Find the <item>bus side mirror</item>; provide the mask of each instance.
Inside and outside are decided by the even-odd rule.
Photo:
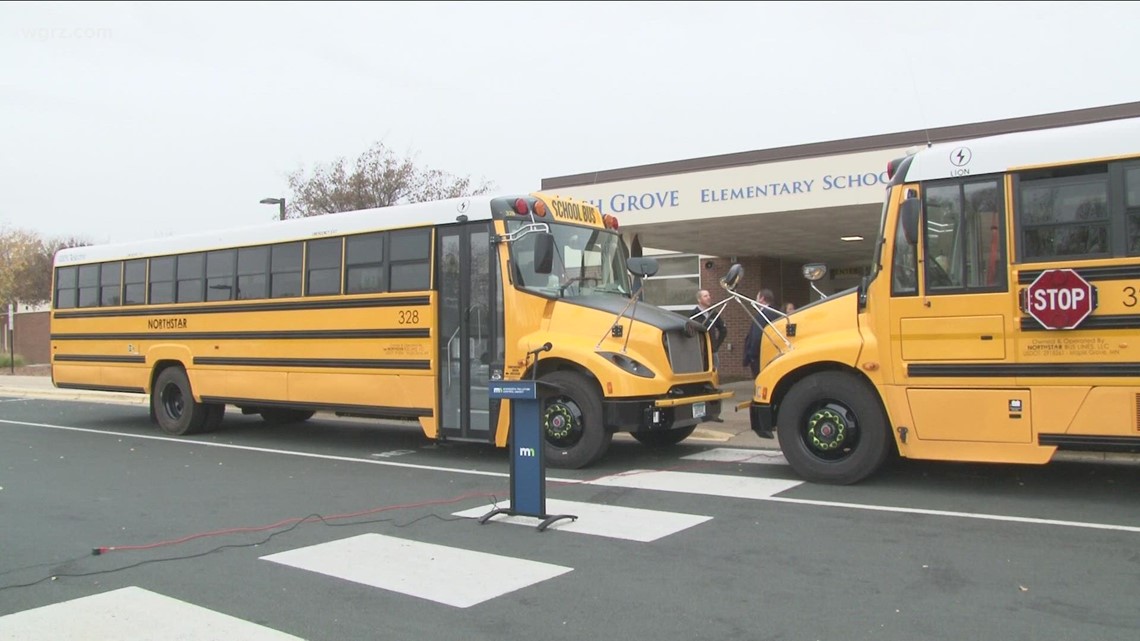
[[[922,205],[918,198],[908,198],[903,201],[900,210],[900,224],[902,225],[906,240],[912,246],[917,245],[918,241],[918,227],[922,209]]]
[[[802,266],[802,274],[805,279],[814,283],[822,279],[828,273],[828,268],[826,264],[822,263],[810,263]]]
[[[658,272],[659,266],[655,258],[651,257],[633,257],[628,259],[627,264],[628,271],[635,276],[643,278],[653,276]]]
[[[548,275],[552,273],[554,249],[554,235],[548,232],[537,232],[535,237],[534,254],[534,270],[536,274],[541,274]]]
[[[737,263],[732,265],[726,274],[719,281],[722,287],[729,291],[734,291],[739,284],[744,275],[743,266]]]

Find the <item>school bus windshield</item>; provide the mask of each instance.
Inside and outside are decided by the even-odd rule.
[[[551,274],[536,274],[533,258],[536,234],[528,234],[512,244],[513,258],[517,266],[518,287],[547,296],[570,298],[605,293],[629,297],[632,290],[627,270],[623,245],[619,235],[612,231],[559,223],[549,223],[549,229],[554,238],[555,250]],[[512,232],[522,226],[523,222],[509,221],[507,231]]]

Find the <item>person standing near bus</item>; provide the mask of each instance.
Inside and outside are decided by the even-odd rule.
[[[750,325],[744,344],[743,364],[750,369],[753,378],[758,377],[760,366],[760,349],[762,328],[754,321]],[[772,306],[774,295],[770,289],[763,288],[757,293],[756,302],[762,306],[758,313],[763,317],[758,322],[766,324],[765,320],[770,320],[771,314],[766,308]]]
[[[714,368],[719,368],[718,350],[726,338],[727,334],[727,328],[725,322],[711,309],[711,293],[705,289],[700,289],[697,294],[697,306],[689,314],[690,319],[701,323],[707,331],[712,345]]]

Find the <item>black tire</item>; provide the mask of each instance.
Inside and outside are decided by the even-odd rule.
[[[795,384],[780,405],[776,419],[778,435],[783,454],[795,471],[808,481],[844,485],[861,481],[877,471],[885,461],[891,448],[886,416],[872,387],[854,374],[843,372],[821,372],[807,377]]]
[[[567,469],[576,469],[588,466],[601,458],[609,447],[613,434],[604,428],[600,393],[578,374],[559,371],[543,376],[538,389],[540,408],[540,428],[543,432],[545,461],[548,466]]]
[[[206,424],[208,409],[206,405],[195,401],[187,375],[181,367],[173,366],[163,370],[156,379],[151,395],[151,409],[155,420],[161,430],[169,435],[186,435],[201,432]]]
[[[667,430],[649,431],[639,431],[631,432],[631,434],[636,440],[645,445],[652,447],[665,447],[675,445],[681,442],[690,436],[696,430],[696,424],[688,427]]]
[[[271,424],[280,425],[298,423],[303,422],[311,418],[315,413],[315,411],[283,409],[274,408],[272,409],[263,409],[259,413],[264,421]]]

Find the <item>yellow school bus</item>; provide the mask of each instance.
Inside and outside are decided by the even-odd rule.
[[[1010,134],[928,147],[892,162],[877,248],[860,286],[820,299],[767,327],[751,411],[752,428],[760,434],[775,427],[783,453],[798,475],[815,482],[853,483],[872,475],[893,452],[910,459],[1031,464],[1045,464],[1060,450],[1140,451],[1140,164],[1140,118]],[[804,275],[819,279],[827,266],[807,265]]]
[[[631,289],[631,269],[642,276],[655,270],[652,259],[629,259],[615,222],[589,204],[542,194],[513,197],[473,197],[296,219],[237,229],[124,244],[63,249],[55,257],[51,322],[52,381],[56,387],[150,394],[152,420],[167,434],[184,435],[218,428],[228,406],[275,424],[303,421],[322,411],[347,416],[418,421],[427,438],[508,444],[510,425],[509,401],[489,400],[488,385],[497,380],[537,378],[547,462],[558,467],[583,468],[603,456],[615,432],[626,431],[647,445],[671,445],[685,439],[700,422],[718,419],[726,391],[719,390],[707,334],[678,314],[642,303]]]

